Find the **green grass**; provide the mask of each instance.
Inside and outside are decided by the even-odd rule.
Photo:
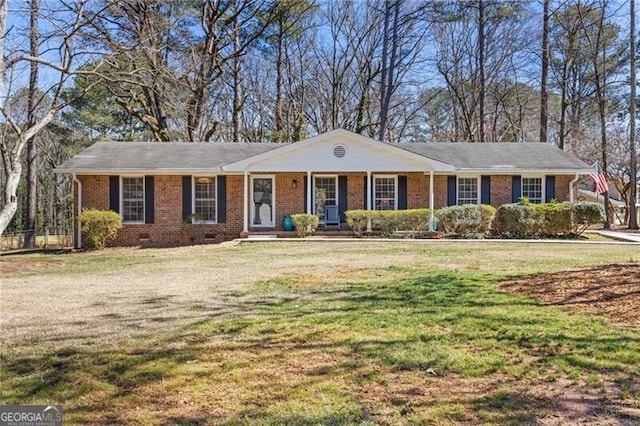
[[[629,252],[619,246],[456,244],[340,245],[313,244],[245,245],[214,252],[235,256],[233,261],[250,269],[263,262],[277,262],[280,256],[300,256],[298,267],[282,269],[276,276],[251,282],[232,298],[233,314],[212,315],[150,336],[130,338],[104,346],[98,336],[84,344],[28,350],[3,349],[0,356],[1,377],[0,399],[4,404],[62,403],[67,424],[82,424],[112,422],[138,424],[336,424],[528,424],[549,416],[566,416],[558,402],[567,388],[577,396],[598,392],[601,397],[591,408],[606,421],[629,420],[619,404],[639,408],[640,338],[636,330],[610,326],[603,318],[589,317],[495,290],[502,280],[598,263],[633,260]],[[168,268],[172,254],[152,251],[76,254],[65,259],[65,265],[49,273],[74,276],[103,270],[110,275],[115,264],[128,268]],[[357,267],[341,263],[355,250],[380,260],[377,267]],[[192,260],[205,263],[212,253],[195,248]],[[615,397],[604,395],[606,383],[616,383]],[[337,267],[319,270],[317,264],[334,261]]]

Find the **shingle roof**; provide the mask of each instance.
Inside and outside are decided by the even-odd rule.
[[[151,142],[98,142],[67,161],[56,169],[59,172],[100,172],[104,173],[117,172],[157,171],[170,172],[216,170],[224,165],[250,157],[282,146],[281,144],[263,143],[203,143],[171,142],[167,143]]]
[[[404,143],[393,145],[406,150],[453,166],[460,169],[506,169],[510,168],[531,170],[542,169],[552,170],[557,169],[573,170],[591,168],[587,164],[554,146],[546,143]]]
[[[128,172],[163,173],[182,173],[210,171],[221,171],[223,166],[255,156],[285,146],[281,144],[267,143],[199,143],[175,142],[166,143],[150,142],[99,142],[81,152],[57,168],[56,171],[62,173],[99,173],[104,174]],[[554,146],[544,143],[402,143],[389,145],[454,167],[460,170],[491,170],[505,173],[511,170],[552,170],[572,172],[576,171],[585,172],[590,166]]]

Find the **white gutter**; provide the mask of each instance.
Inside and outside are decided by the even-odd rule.
[[[580,176],[577,172],[575,175],[575,178],[570,181],[569,186],[569,201],[572,202],[574,201],[574,194],[573,187],[574,185],[578,180]]]
[[[77,220],[77,231],[76,240],[78,249],[82,248],[81,231],[81,223],[78,218],[81,213],[82,209],[82,181],[78,180],[75,171],[72,175],[73,182],[77,183],[78,197],[76,220]]]

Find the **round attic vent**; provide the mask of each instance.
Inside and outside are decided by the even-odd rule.
[[[346,154],[346,149],[344,145],[338,144],[333,147],[333,155],[337,158],[343,158]]]

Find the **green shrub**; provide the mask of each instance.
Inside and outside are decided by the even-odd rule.
[[[485,236],[489,234],[492,228],[493,219],[497,210],[489,205],[485,205],[465,204],[467,205],[452,206],[437,210],[435,214],[438,219],[438,229],[448,235],[476,238]]]
[[[600,203],[581,201],[573,203],[573,232],[578,235],[582,234],[588,227],[594,225],[601,224],[606,220],[605,209]]]
[[[291,215],[292,220],[294,224],[298,237],[305,237],[314,233],[318,226],[319,222],[319,218],[314,214],[308,214],[305,213],[301,214],[295,214]]]
[[[350,210],[345,212],[346,220],[347,225],[348,225],[357,237],[361,237],[364,233],[366,231],[369,218],[369,210]]]
[[[514,204],[504,204],[497,209],[494,220],[494,229],[500,236],[510,238],[530,238],[539,235],[544,225],[544,217],[535,206],[534,204],[512,203]]]
[[[418,236],[425,232],[431,218],[431,209],[410,209],[408,210],[350,210],[345,213],[348,226],[352,229],[357,236],[362,236],[367,229],[367,225],[370,219],[372,225],[372,229],[378,231],[385,236],[391,236],[398,232],[404,232],[409,234],[409,236]]]
[[[540,233],[550,236],[555,235],[569,235],[573,230],[572,220],[573,214],[573,205],[570,203],[558,203],[554,201],[549,203],[533,205],[537,212],[540,216],[542,221],[540,225]]]
[[[118,213],[111,211],[106,211],[94,209],[84,209],[80,215],[79,220],[82,226],[82,233],[88,240],[92,246],[97,249],[103,249],[108,241],[113,239],[117,236],[118,232],[122,227],[120,216]]]

